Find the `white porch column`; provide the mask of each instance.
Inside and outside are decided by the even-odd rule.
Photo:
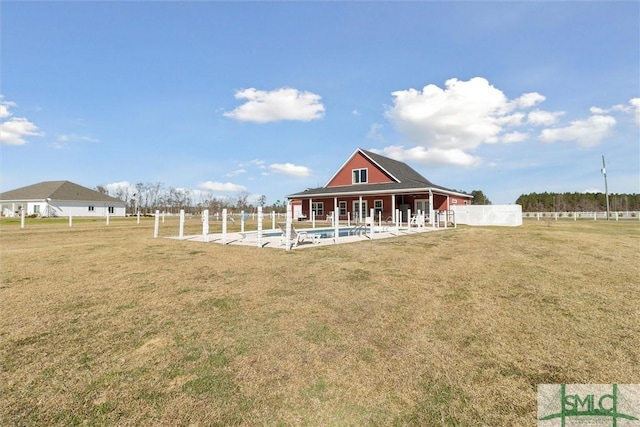
[[[450,207],[450,197],[451,196],[447,195],[447,209],[445,213],[444,226],[445,229],[448,228],[447,222],[448,224],[448,218]]]
[[[429,216],[431,223],[432,228],[435,228],[435,224],[436,220],[434,217],[433,200],[433,193],[431,189],[429,189]]]
[[[334,222],[334,227],[337,227],[339,223],[339,215],[338,202],[338,198],[336,197],[334,197],[334,214],[333,218]]]
[[[392,219],[392,223],[396,224],[396,211],[395,198],[395,194],[392,194],[391,197],[391,203]]]
[[[315,215],[313,215],[312,202],[313,204],[312,199],[311,197],[309,200],[309,216],[311,217],[315,217]],[[315,224],[313,219],[312,222],[312,228],[315,228]]]
[[[362,206],[363,200],[361,194],[359,197],[359,205],[357,215],[357,223],[361,223],[362,221]],[[366,216],[366,213],[365,214]]]

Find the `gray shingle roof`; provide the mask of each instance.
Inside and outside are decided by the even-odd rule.
[[[4,192],[0,194],[0,200],[7,201],[44,200],[48,198],[55,200],[78,201],[114,202],[125,203],[121,200],[98,192],[68,181],[47,181]]]
[[[430,188],[435,190],[439,190],[450,193],[463,194],[458,191],[433,184],[405,163],[362,149],[357,149],[384,170],[398,180],[397,182],[374,184],[362,184],[332,187],[322,187],[307,189],[303,191],[287,196],[288,198],[303,197],[318,195],[357,194],[392,192],[410,192],[416,190],[426,190]]]

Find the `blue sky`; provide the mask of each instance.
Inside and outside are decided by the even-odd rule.
[[[120,2],[4,2],[0,4],[2,47],[0,91],[1,190],[5,191],[45,180],[69,180],[89,187],[161,182],[167,187],[186,188],[223,198],[241,193],[266,196],[269,204],[301,189],[324,185],[356,148],[365,148],[406,162],[436,184],[468,192],[481,189],[493,203],[513,203],[520,194],[533,192],[604,191],[600,156],[605,155],[610,193],[640,193],[640,2],[628,2]]]

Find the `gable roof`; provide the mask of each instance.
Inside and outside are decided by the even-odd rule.
[[[414,182],[423,184],[427,186],[432,186],[433,184],[408,165],[405,163],[365,150],[360,149],[358,150],[384,170],[396,178],[398,182]]]
[[[318,195],[348,195],[369,194],[385,192],[394,192],[399,193],[406,192],[435,190],[470,198],[472,196],[442,186],[436,185],[431,182],[405,163],[365,150],[358,148],[340,168],[328,182],[325,186],[311,189],[305,189],[304,191],[286,196],[289,198],[302,197],[306,197]],[[359,184],[342,186],[328,187],[328,185],[333,179],[349,162],[357,153],[360,153],[391,177],[396,182],[369,184]]]
[[[76,201],[116,202],[125,203],[121,200],[104,194],[68,181],[47,181],[39,183],[1,193],[0,200],[9,201],[44,200],[48,198],[53,200]]]

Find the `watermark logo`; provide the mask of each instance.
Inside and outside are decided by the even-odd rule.
[[[605,426],[618,427],[640,427],[640,384],[540,384],[538,388],[538,426],[543,427]]]

